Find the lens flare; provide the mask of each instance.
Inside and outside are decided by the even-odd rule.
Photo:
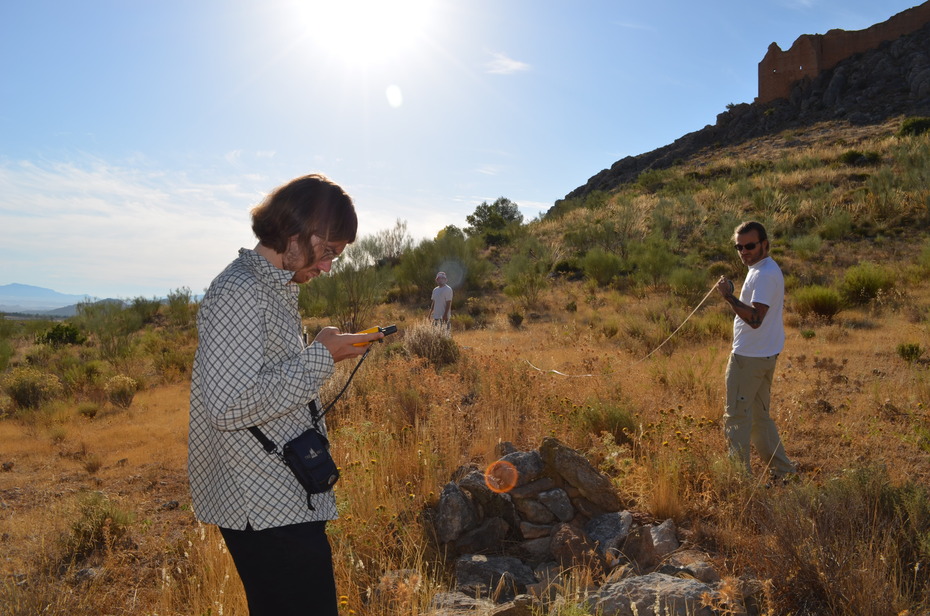
[[[518,472],[515,466],[509,462],[503,460],[499,460],[488,466],[484,473],[485,482],[489,489],[497,493],[503,493],[508,492],[516,486],[518,478]]]

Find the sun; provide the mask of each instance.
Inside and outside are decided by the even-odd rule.
[[[305,33],[310,42],[323,53],[351,65],[371,66],[396,60],[401,56],[417,48],[422,41],[429,21],[433,0],[306,0],[299,3],[305,25]]]

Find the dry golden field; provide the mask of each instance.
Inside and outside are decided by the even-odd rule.
[[[899,119],[867,128],[829,122],[706,153],[667,170],[645,172],[635,183],[516,229],[508,249],[484,246],[471,263],[490,272],[472,298],[457,293],[452,342],[445,345],[422,320],[426,305],[380,304],[370,324],[397,324],[401,332],[374,348],[328,421],[342,477],[336,487],[341,517],[329,527],[344,615],[425,615],[432,595],[453,586],[450,565],[436,544],[427,513],[456,469],[465,463],[490,464],[501,441],[534,450],[550,434],[577,449],[612,478],[622,501],[643,521],[673,518],[686,545],[708,552],[732,593],[743,594],[758,614],[913,616],[930,613],[930,196],[930,134],[898,138]],[[0,358],[9,355],[9,372],[21,366],[58,375],[65,387],[35,407],[18,408],[0,391],[0,615],[245,615],[242,589],[216,529],[199,525],[191,512],[185,469],[189,369],[195,342],[188,301],[183,301],[135,306],[153,322],[122,340],[101,338],[110,329],[96,314],[98,333],[86,343],[53,348],[35,343],[34,331],[15,337],[15,349],[0,335]],[[704,295],[719,274],[741,281],[743,270],[728,245],[734,222],[751,217],[767,222],[775,258],[785,272],[787,342],[773,386],[773,412],[788,454],[800,463],[800,482],[770,486],[763,468],[742,477],[726,457],[721,421],[732,317],[716,294]],[[885,281],[870,297],[810,310],[811,302],[838,299],[849,274]],[[551,616],[584,616],[572,605],[593,573],[578,571],[558,591],[568,599]],[[108,394],[102,384],[112,373],[141,385],[128,406]],[[595,275],[592,242],[618,270],[601,282]],[[324,402],[336,395],[354,365],[345,361],[323,391]],[[428,263],[430,245],[410,250],[411,262]],[[385,575],[407,569],[403,584],[384,585]]]
[[[708,551],[726,575],[791,576],[792,565],[774,549],[764,563],[759,550],[775,541],[760,512],[792,491],[818,488],[861,468],[891,485],[930,482],[930,371],[927,357],[909,363],[896,353],[897,344],[930,342],[930,283],[915,275],[893,295],[839,315],[830,323],[802,322],[788,310],[788,341],[777,372],[772,404],[789,455],[799,461],[804,477],[799,485],[766,489],[761,469],[753,480],[739,480],[726,462],[720,424],[730,320],[716,294],[658,351],[644,359],[695,307],[659,292],[637,297],[566,282],[554,284],[519,329],[509,324],[504,300],[484,300],[495,315],[484,328],[454,332],[461,357],[445,368],[405,354],[401,338],[375,347],[331,419],[335,454],[344,472],[337,489],[343,517],[330,526],[345,614],[422,614],[433,591],[449,587],[449,575],[421,517],[459,464],[492,462],[496,443],[508,440],[525,449],[538,447],[543,437],[552,434],[583,451],[613,478],[628,507],[655,519],[675,518],[688,540]],[[2,463],[12,463],[0,475],[2,614],[244,614],[241,590],[215,529],[199,526],[191,513],[185,475],[187,381],[152,386],[138,393],[128,410],[106,405],[91,419],[60,402],[31,420],[1,420]],[[62,562],[63,547],[93,506],[123,513],[127,520],[120,533],[107,534],[80,562]],[[417,586],[400,588],[389,601],[373,593],[383,573],[414,568],[422,575]],[[418,327],[415,317],[400,308],[381,307],[381,323],[397,322],[402,332]],[[606,436],[612,412],[632,418],[633,429],[619,439]],[[874,591],[891,576],[907,574],[889,563],[886,570],[874,570]],[[323,396],[334,396],[352,366],[342,365]],[[767,613],[784,613],[777,590],[768,597]],[[867,520],[855,520],[866,537],[870,531]],[[562,308],[574,300],[576,311]]]

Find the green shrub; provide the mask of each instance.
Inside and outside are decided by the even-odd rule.
[[[875,165],[881,162],[881,157],[879,153],[872,151],[863,152],[856,150],[849,150],[840,155],[839,160],[842,164],[854,166],[860,166]]]
[[[840,210],[833,213],[828,217],[822,221],[818,228],[818,233],[823,239],[830,240],[837,240],[849,236],[853,228],[852,221],[852,216],[847,210]]]
[[[95,360],[79,363],[65,368],[62,373],[62,377],[64,384],[70,392],[87,392],[100,389],[110,369],[107,363],[101,360]]]
[[[710,286],[703,273],[687,268],[675,268],[669,275],[669,282],[672,292],[679,297],[696,300],[701,298],[709,290]]]
[[[131,404],[138,387],[138,383],[130,377],[125,375],[116,375],[107,380],[104,389],[110,402],[116,406],[123,408],[128,408]]]
[[[36,343],[50,345],[54,347],[58,347],[66,345],[71,345],[82,344],[86,342],[86,338],[78,329],[74,324],[64,322],[56,324],[48,330],[36,335]]]
[[[506,282],[504,293],[509,296],[520,301],[522,305],[528,309],[532,309],[538,305],[541,294],[548,284],[549,265],[546,259],[540,258],[540,254],[517,254],[504,266],[504,274]]]
[[[602,287],[608,285],[623,272],[623,260],[617,255],[609,252],[599,247],[595,247],[586,254],[582,260],[581,267],[586,277]]]
[[[160,376],[167,382],[173,382],[179,379],[190,376],[196,349],[188,346],[182,346],[180,347],[171,347],[163,349],[160,353],[154,355],[154,365]]]
[[[930,118],[926,117],[911,117],[904,120],[896,134],[899,137],[920,135],[926,132],[930,131]]]
[[[909,363],[919,361],[924,352],[924,350],[919,343],[899,343],[896,348],[897,354],[903,359]]]
[[[799,255],[802,259],[809,260],[818,254],[821,248],[822,240],[820,236],[815,234],[810,234],[804,236],[798,237],[791,240],[791,249]]]
[[[835,290],[819,285],[813,285],[795,290],[791,295],[792,303],[795,312],[802,317],[813,315],[823,318],[829,321],[843,309],[843,303],[840,294]]]
[[[149,299],[139,296],[132,300],[131,305],[131,309],[135,311],[139,316],[144,324],[148,324],[154,321],[162,304],[161,301],[155,298]]]
[[[16,367],[4,378],[4,389],[16,406],[22,409],[35,409],[45,402],[53,399],[62,393],[63,387],[57,376],[43,372],[33,367]]]
[[[671,272],[679,263],[680,258],[675,252],[670,242],[658,236],[652,236],[645,241],[632,246],[630,250],[629,266],[638,281],[657,288],[662,281],[667,279]]]
[[[121,301],[111,300],[106,300],[95,302],[86,302],[78,304],[76,321],[82,328],[95,336],[102,357],[109,361],[115,361],[130,354],[132,343],[132,335],[143,327],[142,317],[134,310],[125,308]]]
[[[554,264],[552,271],[556,275],[565,277],[569,279],[580,279],[583,275],[583,269],[579,266],[575,260],[560,260]]]
[[[846,301],[850,303],[859,305],[867,303],[875,298],[880,294],[888,291],[894,288],[895,279],[894,272],[871,263],[863,263],[849,268],[845,273],[840,286],[840,291]]]
[[[191,291],[188,287],[182,287],[168,292],[166,310],[169,323],[178,328],[184,328],[188,327],[193,323],[194,313]]]

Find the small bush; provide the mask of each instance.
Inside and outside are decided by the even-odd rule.
[[[635,432],[637,423],[633,414],[627,407],[614,403],[597,401],[581,407],[577,414],[580,429],[587,434],[594,436],[606,432],[612,435],[617,444],[632,443],[632,436]]]
[[[867,303],[883,293],[893,289],[895,280],[893,272],[889,270],[871,263],[864,263],[849,268],[845,273],[839,290],[848,303],[860,305]]]
[[[111,403],[121,408],[128,408],[131,404],[138,387],[137,382],[129,376],[123,375],[116,375],[107,380],[104,388],[108,398]]]
[[[582,261],[582,268],[587,278],[596,282],[597,285],[602,287],[610,284],[613,279],[621,274],[623,270],[623,261],[618,255],[608,252],[599,247],[595,247],[586,254]]]
[[[103,466],[103,462],[99,455],[95,454],[89,454],[83,461],[83,467],[88,473],[92,475],[96,473]]]
[[[437,367],[454,364],[461,354],[458,346],[446,330],[428,323],[420,323],[406,330],[404,336],[404,347],[408,354],[426,359],[432,364]]]
[[[94,402],[83,402],[78,405],[77,410],[78,414],[89,419],[93,419],[98,414],[99,410],[99,405]]]
[[[800,288],[793,292],[791,297],[794,310],[801,318],[814,315],[829,321],[842,310],[843,306],[842,298],[837,291],[818,285]]]
[[[687,268],[675,268],[669,275],[669,282],[672,292],[676,295],[691,300],[696,300],[701,298],[704,294],[708,292],[710,286],[703,273]]]
[[[99,360],[94,360],[69,366],[63,370],[62,377],[64,383],[70,392],[74,393],[79,392],[87,394],[94,392],[99,392],[104,382],[104,378],[111,369],[106,362]]]
[[[911,117],[904,120],[896,134],[896,136],[900,137],[921,135],[926,132],[930,131],[930,118],[926,117]]]
[[[86,337],[80,332],[76,326],[70,323],[58,323],[46,331],[36,335],[36,343],[50,345],[54,347],[58,347],[66,345],[71,345],[82,344],[86,341]]]
[[[808,260],[816,256],[819,252],[821,248],[822,240],[820,236],[815,234],[811,234],[796,238],[791,241],[791,249],[795,252],[803,259]]]
[[[62,393],[63,387],[57,376],[44,372],[32,367],[19,367],[12,370],[4,380],[4,389],[16,406],[22,409],[35,409],[45,402],[53,399]]]
[[[924,352],[924,350],[919,343],[901,343],[896,347],[897,355],[909,363],[919,361]]]
[[[863,152],[856,150],[849,150],[840,155],[839,160],[842,164],[854,166],[862,166],[875,165],[881,162],[881,156],[877,152],[871,151]]]
[[[144,324],[148,324],[154,322],[161,306],[162,302],[155,298],[149,299],[139,296],[132,300],[131,305],[131,309],[135,311],[139,316]]]
[[[166,310],[169,323],[176,327],[183,328],[190,326],[193,322],[195,313],[192,304],[192,296],[191,291],[187,286],[168,292]]]
[[[518,329],[522,324],[524,317],[522,313],[518,311],[514,310],[508,314],[508,321],[513,329]]]
[[[834,240],[841,239],[848,236],[852,230],[852,216],[847,210],[841,210],[834,213],[824,220],[818,228],[819,235],[824,239],[829,240]]]
[[[459,313],[453,315],[451,318],[451,322],[457,330],[471,330],[476,329],[477,325],[476,318],[467,313]]]
[[[62,541],[65,562],[76,563],[83,560],[100,550],[108,551],[127,534],[128,528],[132,521],[132,515],[120,509],[102,494],[98,492],[87,495],[82,499],[78,519],[71,525],[70,532]]]

